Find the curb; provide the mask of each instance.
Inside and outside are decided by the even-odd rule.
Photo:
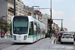
[[[56,38],[54,37],[54,38],[50,40],[52,40],[51,44],[55,44],[55,42]]]
[[[54,42],[55,45],[57,40],[57,39],[55,39]]]

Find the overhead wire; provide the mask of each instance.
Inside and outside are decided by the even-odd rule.
[[[35,5],[36,7],[36,4],[35,4],[34,0],[32,0]]]

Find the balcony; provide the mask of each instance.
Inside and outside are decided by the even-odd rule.
[[[13,13],[14,13],[14,9],[10,7],[9,7],[8,11],[12,12]]]

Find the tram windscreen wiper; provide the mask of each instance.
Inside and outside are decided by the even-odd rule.
[[[26,27],[14,27],[14,34],[27,34],[28,30],[28,28]]]

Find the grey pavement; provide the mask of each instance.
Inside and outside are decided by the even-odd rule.
[[[53,37],[50,39],[51,38],[46,38],[39,40],[36,42],[32,44],[16,44],[12,45],[12,43],[10,41],[6,43],[0,44],[0,46],[5,45],[9,44],[8,45],[7,47],[3,47],[2,50],[75,50],[75,45],[68,45],[64,44],[66,45],[59,44],[55,44],[53,43],[54,39],[55,39],[57,38]]]
[[[51,40],[49,38],[45,38],[47,39],[44,39],[40,41],[37,42],[37,43],[30,45],[28,45],[19,49],[20,50],[75,50],[75,47],[74,49],[75,46],[71,46],[72,45],[68,46],[70,45],[65,45],[53,44],[50,43]]]
[[[0,50],[7,47],[11,45],[11,43],[10,38],[0,38]]]
[[[0,38],[0,43],[4,43],[10,41],[10,38]]]

